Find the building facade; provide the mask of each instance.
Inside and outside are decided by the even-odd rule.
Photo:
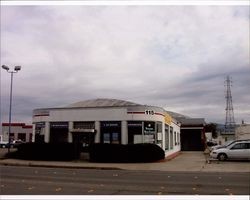
[[[158,145],[164,150],[167,157],[177,153],[180,151],[180,123],[169,115],[163,108],[152,106],[142,105],[126,101],[111,99],[96,99],[79,102],[62,108],[49,108],[37,109],[33,111],[33,141],[40,142],[50,142],[55,143],[59,142],[82,143],[83,147],[93,143],[124,144],[147,143],[153,143]]]
[[[10,140],[12,142],[15,140],[21,140],[24,142],[32,142],[33,128],[33,126],[32,125],[28,125],[24,123],[11,123],[11,127]],[[2,123],[1,140],[1,141],[5,141],[8,142],[9,140],[9,123]]]
[[[242,123],[242,124],[236,127],[235,132],[235,136],[237,140],[248,139],[250,139],[250,124],[248,124]]]

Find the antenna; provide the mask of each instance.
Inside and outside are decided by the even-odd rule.
[[[232,84],[232,78],[228,76],[227,76],[225,80],[225,85],[226,93],[225,91],[226,105],[226,111],[225,128],[225,134],[234,134],[235,132],[235,125],[234,114],[232,100],[231,88]]]

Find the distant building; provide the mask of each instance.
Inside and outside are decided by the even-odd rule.
[[[32,142],[32,138],[33,126],[31,125],[27,125],[24,123],[11,123],[11,129],[10,138],[11,142],[14,140],[21,140],[24,142]],[[9,141],[9,123],[2,123],[1,132],[1,141]]]
[[[241,124],[240,126],[236,127],[235,134],[235,138],[238,139],[250,139],[250,124],[243,124],[245,123]]]
[[[36,142],[57,143],[61,142],[78,143],[87,146],[92,143],[123,144],[148,143],[154,143],[161,147],[165,152],[166,157],[171,157],[177,154],[180,150],[180,123],[166,112],[163,108],[154,106],[143,105],[121,100],[113,99],[94,99],[75,103],[65,107],[36,109],[33,112],[33,120],[34,128],[33,135]]]

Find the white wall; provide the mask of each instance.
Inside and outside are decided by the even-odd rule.
[[[250,125],[248,124],[242,124],[241,126],[237,127],[235,133],[236,131],[235,135],[236,139],[250,139]]]

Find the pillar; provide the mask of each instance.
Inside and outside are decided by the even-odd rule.
[[[45,134],[44,139],[45,143],[49,143],[50,141],[50,122],[45,122]]]
[[[73,128],[73,122],[69,122],[68,133],[68,142],[71,143],[73,142],[73,136],[71,131]]]
[[[121,136],[121,144],[128,144],[128,128],[127,121],[122,121],[122,125]]]
[[[93,142],[97,143],[100,143],[100,136],[101,138],[100,129],[100,121],[95,121],[95,131],[96,129],[95,137],[95,141]]]

